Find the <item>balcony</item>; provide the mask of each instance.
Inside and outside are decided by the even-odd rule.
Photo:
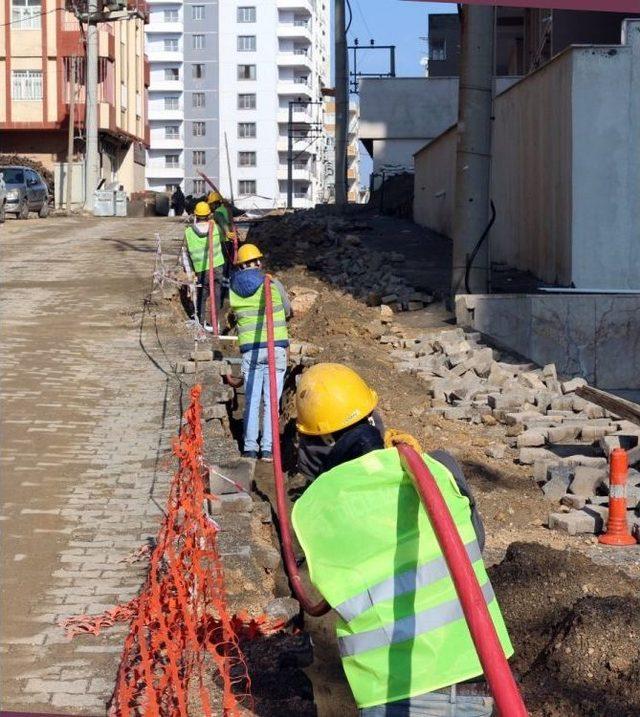
[[[151,139],[151,149],[156,150],[184,150],[184,138],[165,138],[164,136],[154,137],[152,134]]]
[[[144,30],[148,34],[162,33],[169,34],[181,34],[184,28],[183,24],[180,20],[175,22],[161,22],[149,24]]]
[[[298,110],[294,110],[292,117],[292,121],[296,124],[309,124],[317,121],[309,111]],[[288,124],[289,118],[289,114],[288,109],[279,109],[277,117],[277,121],[282,124]]]
[[[290,79],[278,80],[277,89],[277,93],[280,95],[290,95],[297,98],[297,97],[313,99],[313,92],[311,86],[310,81],[302,81],[301,78],[294,78]]]
[[[277,32],[278,37],[298,39],[305,39],[312,43],[311,23],[302,23],[297,21],[292,23],[278,23]]]
[[[315,146],[313,143],[314,137],[309,137],[307,138],[294,138],[293,145],[293,149],[296,155],[299,155],[300,153],[313,152]],[[277,151],[286,153],[288,150],[288,138],[285,136],[279,136],[277,143]]]
[[[167,167],[163,165],[147,164],[146,167],[146,175],[148,178],[177,179],[182,179],[185,175],[184,165],[180,165],[175,167]]]
[[[183,55],[182,50],[170,50],[172,51],[165,50],[161,47],[156,49],[147,44],[147,53],[150,62],[179,63],[183,62]]]
[[[305,168],[298,167],[294,164],[292,177],[294,181],[303,181],[308,183],[312,177],[310,165],[306,165]],[[287,181],[288,177],[288,170],[286,166],[280,165],[278,169],[277,176],[279,180]]]
[[[150,104],[148,112],[149,120],[176,120],[181,121],[183,118],[184,110],[179,108],[170,110],[160,107],[159,109],[151,105]]]
[[[172,80],[156,79],[152,77],[149,89],[152,92],[167,92],[178,93],[183,91],[184,83],[180,80]]]
[[[309,0],[277,0],[276,4],[278,9],[287,10],[301,10],[313,14],[314,12],[314,4]]]
[[[305,53],[301,52],[279,52],[277,55],[277,65],[284,67],[297,67],[304,68],[310,71],[313,69],[313,63],[311,57]]]

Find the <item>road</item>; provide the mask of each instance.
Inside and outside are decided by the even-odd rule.
[[[0,302],[2,326],[1,373],[2,476],[1,480],[2,572],[2,709],[102,715],[113,687],[123,636],[122,628],[108,631],[108,636],[81,636],[70,643],[56,623],[61,617],[109,608],[136,595],[143,579],[144,566],[121,561],[156,532],[160,512],[150,493],[161,495],[168,476],[158,461],[177,425],[162,425],[167,376],[146,358],[139,345],[141,306],[149,291],[155,256],[154,232],[177,234],[181,226],[166,219],[100,219],[79,217],[7,222],[0,226],[2,292]]]

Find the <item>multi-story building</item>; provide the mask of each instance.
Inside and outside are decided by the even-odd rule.
[[[359,104],[352,99],[349,104],[349,118],[347,142],[347,198],[349,202],[358,203],[361,197],[360,182],[359,125]],[[323,157],[326,174],[326,187],[324,201],[332,203],[335,199],[335,89],[330,89],[324,92],[324,124],[327,137],[326,151]]]
[[[233,196],[240,207],[268,208],[287,204],[287,143],[289,102],[294,102],[295,140],[294,207],[311,206],[323,196],[323,176],[318,156],[323,133],[320,118],[321,90],[329,80],[329,0],[184,0],[151,0],[151,20],[147,28],[147,48],[151,65],[150,108],[151,140],[147,170],[147,187],[157,190],[169,190],[179,183],[186,194],[202,194],[206,188],[199,171],[210,177],[227,197]]]
[[[80,25],[74,14],[65,9],[64,0],[6,0],[0,6],[0,92],[0,151],[25,155],[43,163],[50,170],[56,162],[66,162],[72,63],[75,67],[75,151],[82,156],[84,149],[84,129],[86,94],[85,77],[85,49]],[[128,0],[129,18],[98,24],[98,97],[99,146],[101,177],[109,181],[119,181],[128,192],[144,189],[145,144],[147,133],[147,101],[148,69],[144,53],[144,28],[146,9],[143,0]]]

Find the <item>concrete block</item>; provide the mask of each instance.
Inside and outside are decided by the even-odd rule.
[[[190,361],[177,361],[176,366],[176,372],[180,374],[195,374],[196,370],[196,364]]]
[[[529,389],[532,389],[536,391],[545,391],[546,386],[536,372],[530,371],[519,374],[518,379],[521,385]]]
[[[208,406],[203,409],[203,417],[205,420],[220,419],[226,418],[228,415],[226,404],[221,403]]]
[[[549,428],[547,432],[547,438],[549,443],[562,443],[576,439],[580,433],[580,426],[562,425],[559,426]]]
[[[223,513],[247,513],[253,511],[253,500],[249,494],[239,492],[219,496]]]
[[[543,379],[552,379],[557,380],[558,376],[556,367],[554,363],[544,365],[541,371]]]
[[[585,425],[582,428],[580,436],[583,441],[591,443],[597,441],[610,433],[612,433],[616,430],[611,426]]]
[[[575,392],[578,388],[587,385],[587,381],[583,378],[577,377],[568,381],[562,382],[561,386],[563,394],[567,394]]]
[[[446,409],[443,413],[444,418],[448,420],[469,420],[471,417],[471,412],[470,407],[457,406],[450,408]]]
[[[190,357],[192,361],[204,362],[208,362],[213,361],[214,354],[212,350],[203,348],[199,348],[191,352]]]
[[[573,397],[569,396],[565,397],[560,395],[559,397],[553,398],[550,405],[552,411],[567,411],[573,413]]]
[[[509,379],[513,378],[513,372],[506,369],[499,362],[493,361],[488,378],[489,382],[493,385],[500,387]]]
[[[542,430],[527,430],[518,435],[516,440],[516,444],[518,448],[543,446],[546,441],[546,432]]]
[[[498,459],[503,459],[506,451],[506,447],[502,444],[493,444],[485,448],[485,455],[491,458]]]
[[[608,481],[606,472],[599,469],[586,466],[577,466],[574,470],[574,477],[569,488],[570,493],[586,498],[595,494],[604,492],[608,492],[607,485]]]
[[[593,510],[592,507],[587,506],[580,510],[572,510],[568,513],[551,513],[548,517],[548,525],[550,529],[562,531],[571,535],[575,535],[584,533],[595,534],[601,532],[604,526],[604,521],[600,512]]]
[[[542,486],[542,490],[547,501],[558,502],[566,494],[570,481],[570,476],[555,475]]]
[[[264,611],[267,617],[276,622],[281,622],[286,625],[299,616],[301,611],[300,604],[294,598],[288,597],[280,597],[274,599],[267,604]]]
[[[586,504],[586,500],[581,497],[569,494],[565,494],[560,500],[560,503],[574,509],[579,510],[583,508]]]
[[[521,407],[526,402],[527,398],[526,394],[513,392],[506,394],[490,394],[487,399],[488,405],[494,409],[516,409]]]
[[[538,483],[542,483],[548,479],[548,471],[552,463],[547,460],[536,460],[533,464],[533,474],[534,480]]]

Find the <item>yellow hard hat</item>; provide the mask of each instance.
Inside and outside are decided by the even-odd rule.
[[[196,217],[204,218],[208,217],[211,213],[211,209],[208,203],[203,201],[201,201],[196,204],[194,212]]]
[[[207,203],[212,203],[221,201],[221,195],[216,191],[212,191],[208,194],[207,199]]]
[[[259,248],[253,244],[243,244],[238,250],[236,258],[236,264],[238,265],[261,259],[263,255]]]
[[[354,424],[366,417],[374,410],[378,402],[378,396],[355,371],[345,365],[332,363],[319,363],[309,368],[302,376],[298,385],[296,396],[297,416],[297,428],[300,433],[308,435],[324,435],[334,433]]]

